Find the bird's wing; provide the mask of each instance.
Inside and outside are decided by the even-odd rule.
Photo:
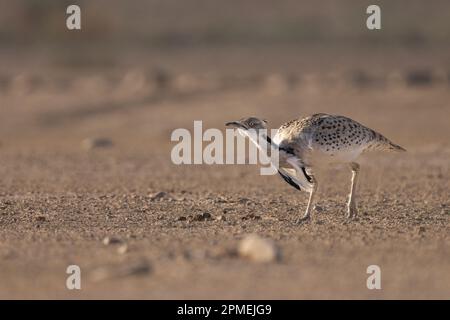
[[[295,179],[293,179],[301,188],[308,192],[312,191],[313,185],[313,178],[308,174],[306,169],[302,162],[299,158],[295,156],[290,157],[285,160],[289,164],[295,169]]]
[[[298,190],[301,190],[300,186],[295,182],[293,177],[287,173],[285,169],[280,168],[279,170],[278,168],[278,172],[283,179],[289,184]]]
[[[310,192],[313,186],[313,181],[312,177],[308,174],[304,164],[302,160],[295,144],[287,142],[284,138],[281,130],[279,130],[273,139],[273,144],[278,147],[279,155],[279,161],[282,167],[282,173],[289,177],[300,189]],[[285,179],[281,173],[279,174],[290,184],[292,184]],[[286,168],[286,164],[292,168]]]
[[[283,167],[278,169],[278,172],[283,179],[289,184],[295,188],[299,190],[303,190],[307,192],[311,192],[312,188],[312,183],[311,183],[307,180],[303,174],[303,170],[301,174],[300,175],[296,169],[288,168]]]

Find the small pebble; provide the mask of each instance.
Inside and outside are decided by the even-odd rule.
[[[315,205],[314,208],[315,211],[318,212],[323,212],[324,209],[320,206],[319,205]]]
[[[171,195],[166,192],[161,191],[153,194],[149,194],[150,200],[155,201],[169,200],[170,201],[174,199]]]
[[[264,263],[276,261],[280,259],[280,251],[272,240],[263,238],[257,235],[251,234],[242,239],[238,247],[238,254],[242,257],[258,263]]]
[[[120,255],[127,253],[128,251],[128,246],[126,244],[122,244],[124,245],[119,246],[117,250],[118,254],[122,254]]]
[[[102,241],[103,244],[106,245],[117,244],[121,243],[121,240],[119,238],[113,237],[105,237]]]
[[[261,218],[260,216],[253,213],[251,213],[246,215],[241,218],[243,220],[260,220]]]
[[[45,222],[46,221],[46,217],[44,216],[38,216],[34,219],[36,219],[36,221],[41,222]]]
[[[194,217],[195,222],[196,221],[200,221],[211,220],[211,218],[212,218],[210,213],[206,212],[199,214]]]
[[[105,148],[112,147],[113,145],[112,141],[110,139],[106,138],[87,138],[82,141],[82,145],[83,149],[88,150],[90,150],[98,148]]]

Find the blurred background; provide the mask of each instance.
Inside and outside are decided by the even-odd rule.
[[[449,191],[450,31],[450,0],[339,0],[132,0],[0,0],[0,297],[189,298],[436,298],[449,297]],[[276,128],[286,121],[318,112],[346,115],[380,132],[409,151],[402,155],[378,155],[362,161],[360,196],[361,217],[359,222],[343,224],[343,213],[350,172],[335,169],[321,180],[317,218],[303,228],[291,223],[306,204],[306,194],[295,193],[277,177],[259,175],[257,166],[174,166],[170,159],[172,131],[177,128],[192,129],[194,120],[203,120],[203,128],[224,128],[225,122],[253,115],[269,120],[269,127]],[[259,266],[236,257],[236,242],[249,232],[275,239],[283,254],[282,262]],[[85,276],[81,293],[65,290],[65,268],[72,263],[80,265]],[[383,291],[375,293],[365,288],[367,265],[383,262]],[[72,4],[80,5],[82,31],[66,29],[66,7]],[[366,8],[372,4],[380,5],[382,30],[366,29]]]
[[[101,134],[105,128],[84,127],[85,121],[99,120],[113,113],[155,107],[166,101],[173,106],[182,99],[183,110],[187,110],[191,102],[233,92],[264,92],[274,97],[268,104],[282,109],[286,105],[286,114],[275,118],[275,125],[287,118],[311,111],[307,103],[303,103],[300,91],[322,87],[337,89],[344,86],[361,89],[403,85],[416,87],[449,84],[450,3],[444,0],[437,0],[425,6],[426,1],[376,1],[382,10],[382,30],[372,32],[366,28],[366,9],[371,1],[271,1],[267,0],[225,1],[192,0],[181,3],[175,0],[147,1],[77,1],[82,11],[82,31],[68,31],[65,25],[66,9],[72,1],[20,0],[12,2],[0,0],[0,94],[2,98],[2,109],[9,117],[1,117],[3,134],[32,129],[36,124],[40,130],[69,121],[78,121],[77,132],[85,130],[84,135]],[[172,114],[173,119],[163,118],[167,130],[191,122],[183,115]],[[276,93],[297,94],[297,108],[292,112]],[[264,105],[257,107],[249,100],[249,111],[265,113]],[[208,111],[223,109],[218,103],[209,103]],[[117,120],[126,123],[134,116]],[[161,119],[162,113],[152,116]],[[203,108],[198,115],[205,115]]]

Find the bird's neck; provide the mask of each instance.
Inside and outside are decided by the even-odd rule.
[[[267,129],[253,130],[245,130],[239,129],[239,131],[243,136],[247,136],[253,144],[254,144],[262,151],[266,152],[272,148],[276,147],[269,135],[267,133]]]

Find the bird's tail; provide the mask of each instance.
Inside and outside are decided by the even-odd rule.
[[[392,142],[381,134],[375,131],[373,131],[373,133],[374,137],[366,150],[369,151],[376,151],[374,150],[385,151],[404,152],[407,150],[402,147]]]

